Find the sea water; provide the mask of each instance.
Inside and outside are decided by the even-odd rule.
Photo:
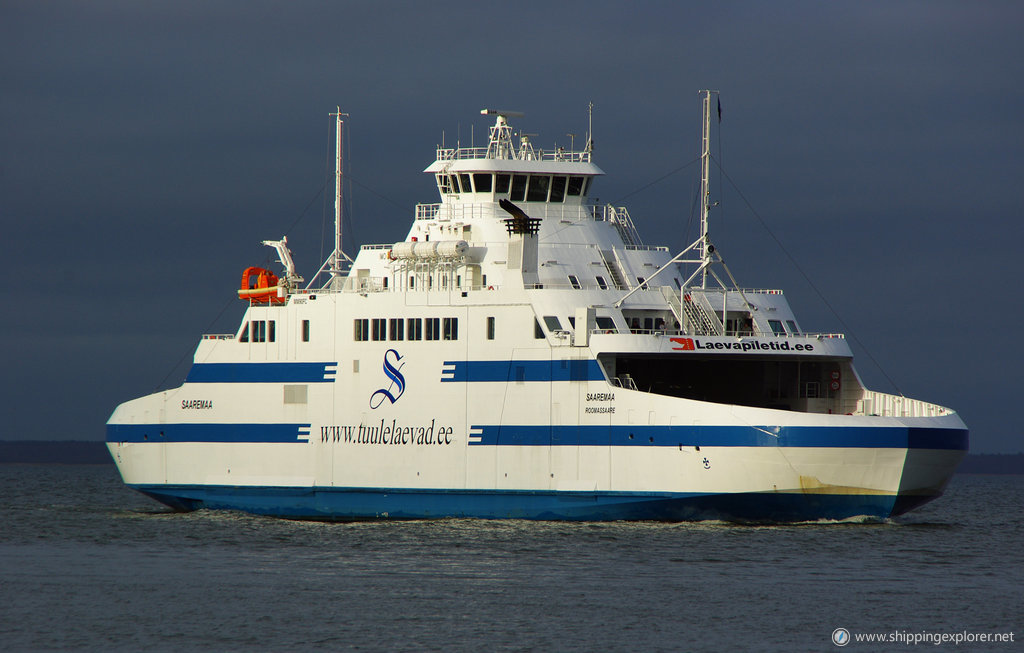
[[[1024,476],[957,475],[944,497],[903,517],[887,521],[744,527],[722,523],[577,523],[459,520],[333,524],[282,520],[225,512],[174,513],[123,486],[114,466],[0,465],[0,649],[7,651],[65,649],[176,651],[184,650],[683,651],[838,651],[833,632],[892,634],[890,643],[851,642],[844,650],[1021,650],[1024,639]],[[923,633],[1012,633],[1014,642],[908,643]]]

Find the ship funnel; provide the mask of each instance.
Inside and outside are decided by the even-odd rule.
[[[499,201],[500,207],[512,216],[504,220],[509,236],[507,266],[508,270],[519,270],[524,288],[533,288],[539,283],[538,272],[538,242],[537,237],[542,219],[529,217],[524,211],[510,201],[503,199]]]

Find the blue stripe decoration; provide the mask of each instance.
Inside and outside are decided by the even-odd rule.
[[[491,361],[444,361],[441,376],[441,382],[548,382],[571,381],[603,381],[605,378],[597,361],[592,359],[570,360],[521,360]]]
[[[185,380],[186,383],[308,383],[335,382],[337,362],[292,362],[284,363],[260,362],[258,363],[199,363],[193,364]]]
[[[720,520],[748,522],[795,522],[827,519],[838,520],[861,516],[884,519],[934,497],[885,494],[869,495],[790,492],[738,493],[601,492],[500,490],[423,490],[403,488],[371,488],[264,486],[218,486],[134,484],[133,488],[177,510],[226,509],[280,517],[327,520],[457,518],[561,520],[660,520],[667,521]]]
[[[210,423],[201,424],[191,423],[173,423],[171,424],[107,424],[106,442],[140,442],[156,443],[189,442],[266,443],[306,443],[309,439],[311,424],[226,423],[222,424]]]
[[[945,449],[966,451],[968,447],[968,431],[963,429],[889,427],[798,427],[696,426],[640,425],[472,425],[469,434],[469,445],[502,446],[638,446],[799,447]]]

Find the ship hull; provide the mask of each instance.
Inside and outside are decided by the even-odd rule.
[[[129,486],[177,510],[223,509],[277,517],[331,521],[458,518],[595,521],[622,520],[689,521],[716,520],[749,523],[801,522],[858,518],[887,519],[939,497],[968,446],[966,429],[929,427],[924,433],[943,448],[880,446],[843,447],[711,446],[544,447],[467,445],[461,453],[470,467],[493,466],[496,459],[539,460],[560,460],[533,475],[533,487],[501,487],[506,473],[496,472],[487,487],[437,487],[436,477],[402,487],[396,484],[370,486],[345,484],[346,457],[351,463],[352,449],[339,451],[332,443],[112,442],[108,445]],[[414,461],[429,452],[393,452],[380,443],[381,451],[357,464],[372,465],[378,478],[413,476]],[[873,439],[890,445],[925,438],[909,428],[879,428]],[[449,476],[466,478],[465,466],[452,465]],[[557,480],[551,469],[563,474],[574,467],[573,479]],[[165,424],[164,439],[175,431]],[[837,427],[836,439],[849,438]],[[861,428],[857,437],[872,439]],[[176,461],[191,461],[187,468]]]
[[[937,497],[924,495],[785,493],[774,492],[717,494],[545,492],[523,491],[451,491],[359,488],[327,489],[293,487],[165,486],[134,486],[140,492],[177,510],[186,511],[201,509],[235,510],[255,514],[287,518],[332,521],[391,519],[405,520],[451,518],[549,520],[556,521],[723,521],[745,523],[771,523],[845,520],[855,518],[886,519]]]

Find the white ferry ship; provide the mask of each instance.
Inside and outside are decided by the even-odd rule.
[[[107,445],[127,485],[177,510],[226,509],[283,517],[332,520],[464,517],[569,520],[668,520],[795,521],[895,516],[939,496],[968,448],[968,429],[953,410],[922,401],[868,390],[855,372],[850,348],[842,334],[805,332],[781,291],[739,288],[709,237],[712,91],[704,91],[700,236],[680,253],[642,243],[627,210],[590,200],[602,170],[594,163],[589,129],[584,149],[540,149],[510,126],[515,112],[485,110],[494,120],[486,147],[439,147],[426,172],[435,178],[441,202],[417,205],[410,230],[402,241],[361,247],[353,261],[342,253],[342,113],[338,113],[335,251],[304,288],[284,240],[264,242],[277,250],[283,272],[247,268],[238,295],[249,304],[236,334],[203,335],[183,385],[120,404],[107,422]]]

